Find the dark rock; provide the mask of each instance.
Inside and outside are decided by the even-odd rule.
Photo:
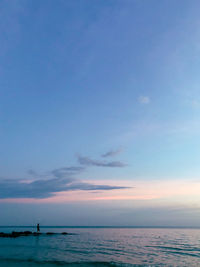
[[[17,232],[13,231],[12,233],[6,233],[0,232],[0,239],[1,237],[4,238],[15,238],[23,236],[39,236],[43,234],[39,232],[23,231],[25,232]],[[59,233],[47,232],[46,235],[55,235]],[[63,235],[67,235],[69,233],[65,232],[60,233]]]
[[[10,237],[10,234],[5,233],[1,232],[0,235],[0,237]]]
[[[69,233],[65,232],[60,233],[63,235],[67,235]]]
[[[30,231],[24,231],[24,234],[27,235],[32,235],[32,232]]]

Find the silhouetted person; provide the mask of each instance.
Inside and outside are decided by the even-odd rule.
[[[37,227],[37,233],[41,232],[40,231],[40,227],[38,222]]]

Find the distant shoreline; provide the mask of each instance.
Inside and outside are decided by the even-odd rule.
[[[40,228],[66,228],[89,229],[200,229],[200,225],[199,227],[197,226],[40,226]],[[37,226],[0,226],[0,228],[34,228]]]

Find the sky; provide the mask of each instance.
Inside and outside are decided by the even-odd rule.
[[[0,200],[1,218],[0,225],[34,225],[39,221],[41,225],[128,226],[200,226],[200,74],[200,37],[199,0],[100,0],[43,0],[1,0],[0,5],[0,179]]]

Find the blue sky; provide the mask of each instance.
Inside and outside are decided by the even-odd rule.
[[[199,174],[200,116],[199,65],[200,38],[199,1],[157,0],[102,0],[36,1],[13,0],[12,2],[3,0],[0,4],[0,131],[1,146],[0,165],[0,196],[1,206],[6,208],[4,224],[9,224],[16,219],[12,212],[17,207],[21,215],[19,224],[33,224],[43,213],[54,224],[62,225],[64,218],[55,221],[50,214],[58,213],[54,206],[59,205],[61,213],[68,207],[72,218],[70,224],[79,224],[77,215],[84,207],[88,224],[115,224],[117,217],[120,225],[148,224],[152,225],[167,224],[199,225],[200,219],[198,215],[200,200],[198,193],[200,186]],[[26,210],[30,205],[36,209],[35,215],[30,217],[29,222],[25,217]],[[104,216],[101,221],[94,211],[99,209]],[[113,220],[107,216],[108,207],[115,215]],[[169,220],[168,213],[173,210],[173,222]],[[134,221],[133,214],[137,214],[138,221]],[[40,221],[45,224],[45,220],[41,216]],[[46,213],[40,212],[47,206]],[[120,219],[125,211],[125,219]],[[166,216],[166,222],[161,221]]]

